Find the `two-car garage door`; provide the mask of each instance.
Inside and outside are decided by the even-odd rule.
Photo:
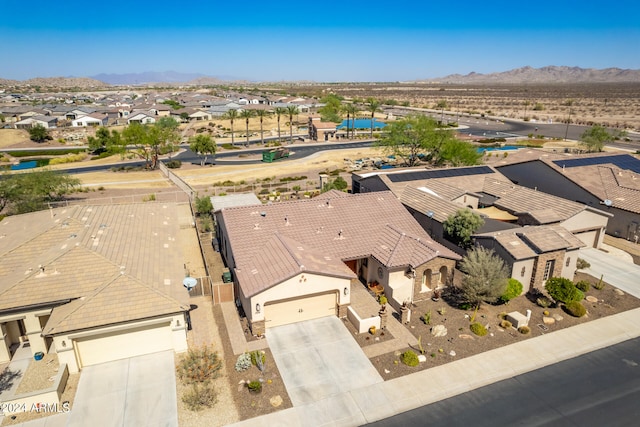
[[[268,328],[332,315],[336,315],[336,292],[317,295],[300,297],[296,299],[279,300],[265,305],[265,327]]]
[[[76,353],[80,367],[88,366],[151,353],[173,349],[170,324],[164,323],[129,329],[75,340]]]

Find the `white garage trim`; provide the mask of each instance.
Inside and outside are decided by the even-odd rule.
[[[265,305],[265,328],[273,327],[308,320],[329,316],[336,316],[336,311],[337,291],[326,293],[270,302]]]
[[[148,325],[121,331],[114,331],[74,340],[74,347],[79,367],[83,367],[131,357],[173,349],[170,321],[162,324]]]

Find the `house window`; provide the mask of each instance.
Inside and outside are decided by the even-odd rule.
[[[521,272],[521,277],[524,277],[525,276],[526,268],[527,267],[522,267]]]
[[[547,281],[553,272],[554,267],[555,263],[555,260],[547,260],[545,266],[543,278],[543,281]]]
[[[566,267],[569,267],[571,259],[570,257],[567,257],[566,262]]]

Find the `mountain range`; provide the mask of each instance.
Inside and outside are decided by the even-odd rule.
[[[484,74],[473,72],[465,75],[454,74],[439,78],[415,80],[419,83],[472,84],[539,84],[562,83],[640,83],[640,70],[613,68],[599,69],[563,66],[548,66],[540,68],[527,66],[507,71]],[[89,77],[62,77],[36,78],[25,80],[9,80],[0,78],[0,87],[32,87],[39,86],[44,87],[98,89],[110,86],[147,85],[159,84],[174,85],[180,84],[197,86],[216,85],[232,82],[239,84],[249,84],[248,81],[229,76],[213,77],[198,73],[182,73],[173,71],[157,72],[151,72],[140,73],[110,74],[103,73]]]
[[[563,66],[549,66],[538,68],[526,66],[508,71],[485,74],[473,72],[465,75],[455,74],[440,78],[432,79],[420,79],[419,82],[431,82],[457,84],[515,84],[530,83],[534,84],[563,83],[605,83],[640,82],[640,70],[613,68],[598,69]]]

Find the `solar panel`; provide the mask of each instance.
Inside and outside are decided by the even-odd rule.
[[[393,174],[388,175],[389,180],[394,183],[440,178],[444,178],[462,176],[467,176],[489,174],[495,173],[489,166],[481,166],[479,167],[453,168],[449,169],[424,170],[412,172]]]
[[[570,168],[574,167],[589,166],[605,164],[613,164],[619,168],[632,171],[636,173],[640,174],[640,160],[628,154],[622,155],[599,156],[595,157],[581,158],[562,160],[554,160],[553,163],[560,167]]]

